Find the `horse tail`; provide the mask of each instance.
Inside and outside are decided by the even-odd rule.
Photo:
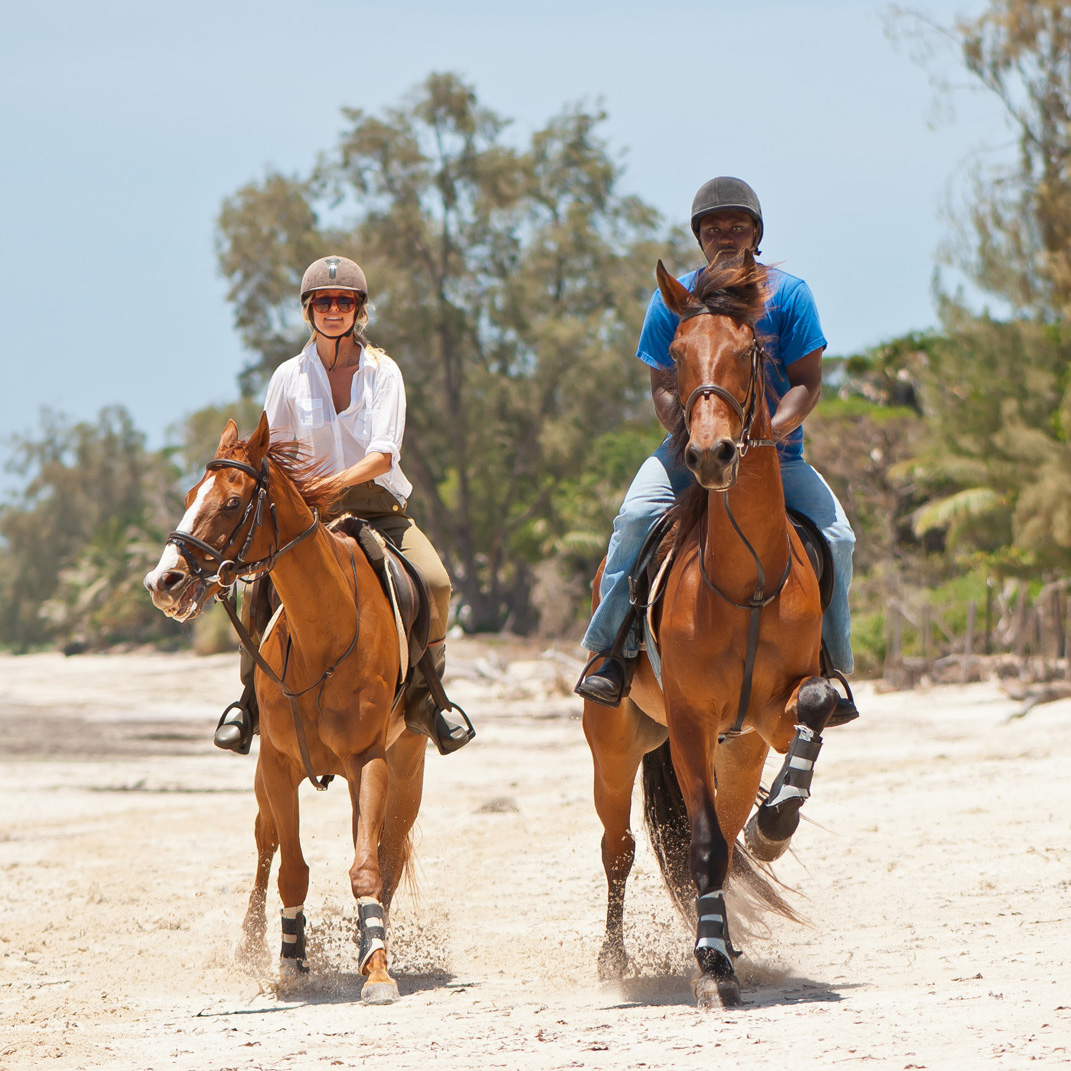
[[[652,849],[658,860],[663,879],[679,913],[689,927],[694,926],[696,889],[690,865],[691,832],[684,800],[672,761],[668,740],[659,747],[643,756],[642,772],[644,819]],[[805,925],[806,919],[798,913],[779,890],[794,891],[778,880],[769,866],[754,859],[739,838],[734,846],[727,882],[727,891],[733,902],[733,914],[748,933],[754,932],[763,914],[770,912]]]
[[[672,761],[668,739],[660,746],[644,755],[642,762],[643,809],[645,823],[652,849],[658,861],[663,879],[678,911],[689,925],[694,920],[696,891],[690,863],[691,832],[684,799]]]

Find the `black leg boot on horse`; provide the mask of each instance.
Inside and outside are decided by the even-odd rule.
[[[466,745],[476,734],[462,710],[462,721],[449,717],[436,693],[443,697],[441,683],[445,669],[445,642],[430,645],[428,650],[437,680],[430,684],[422,667],[427,665],[426,659],[416,666],[406,690],[405,721],[407,728],[412,732],[427,736],[435,743],[440,755],[451,754]]]
[[[822,747],[821,731],[831,725],[843,699],[827,679],[812,678],[801,686],[799,691],[795,732],[781,768],[770,788],[768,796],[752,815],[744,829],[744,838],[747,849],[757,860],[769,863],[780,857],[788,847],[799,823],[801,807],[809,797],[815,763]]]

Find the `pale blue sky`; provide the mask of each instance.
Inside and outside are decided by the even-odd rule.
[[[886,4],[861,0],[801,2],[569,3],[552,0],[522,7],[490,2],[375,4],[342,0],[188,0],[174,5],[131,0],[56,0],[45,7],[0,0],[0,181],[0,301],[6,389],[0,393],[0,439],[36,429],[42,405],[88,419],[107,403],[123,403],[157,447],[168,426],[202,405],[230,400],[246,357],[234,332],[213,250],[214,222],[223,198],[271,168],[301,175],[341,131],[343,105],[374,111],[396,102],[431,70],[455,70],[474,85],[483,104],[514,120],[522,136],[571,102],[602,103],[610,115],[604,133],[626,166],[623,186],[683,223],[696,187],[715,174],[738,174],[758,189],[766,217],[765,255],[812,284],[833,354],[851,353],[934,321],[930,289],[936,247],[948,231],[941,212],[949,190],[974,148],[1011,145],[996,103],[975,92],[956,93],[954,116],[931,128],[935,96],[926,73],[884,35]],[[920,5],[938,23],[981,10],[980,0],[938,0]]]

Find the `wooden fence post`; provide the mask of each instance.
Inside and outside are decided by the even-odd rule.
[[[977,611],[977,604],[973,600],[968,603],[967,611],[966,630],[964,642],[964,656],[961,671],[961,680],[965,683],[970,680],[970,672],[973,653]]]

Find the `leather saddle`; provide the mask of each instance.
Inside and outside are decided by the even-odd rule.
[[[419,571],[394,544],[380,534],[367,520],[351,515],[346,515],[331,523],[330,530],[353,539],[362,550],[379,579],[385,594],[395,610],[399,629],[408,651],[407,665],[402,668],[407,678],[427,648],[430,625],[430,596],[426,581]]]
[[[641,547],[635,571],[629,578],[632,605],[640,614],[645,613],[659,601],[664,591],[664,580],[668,573],[668,564],[673,552],[672,538],[675,531],[675,507],[670,507],[655,523]],[[824,614],[831,602],[834,580],[834,564],[828,544],[817,525],[809,518],[795,510],[787,509],[787,515],[797,532],[819,584],[821,607]]]

